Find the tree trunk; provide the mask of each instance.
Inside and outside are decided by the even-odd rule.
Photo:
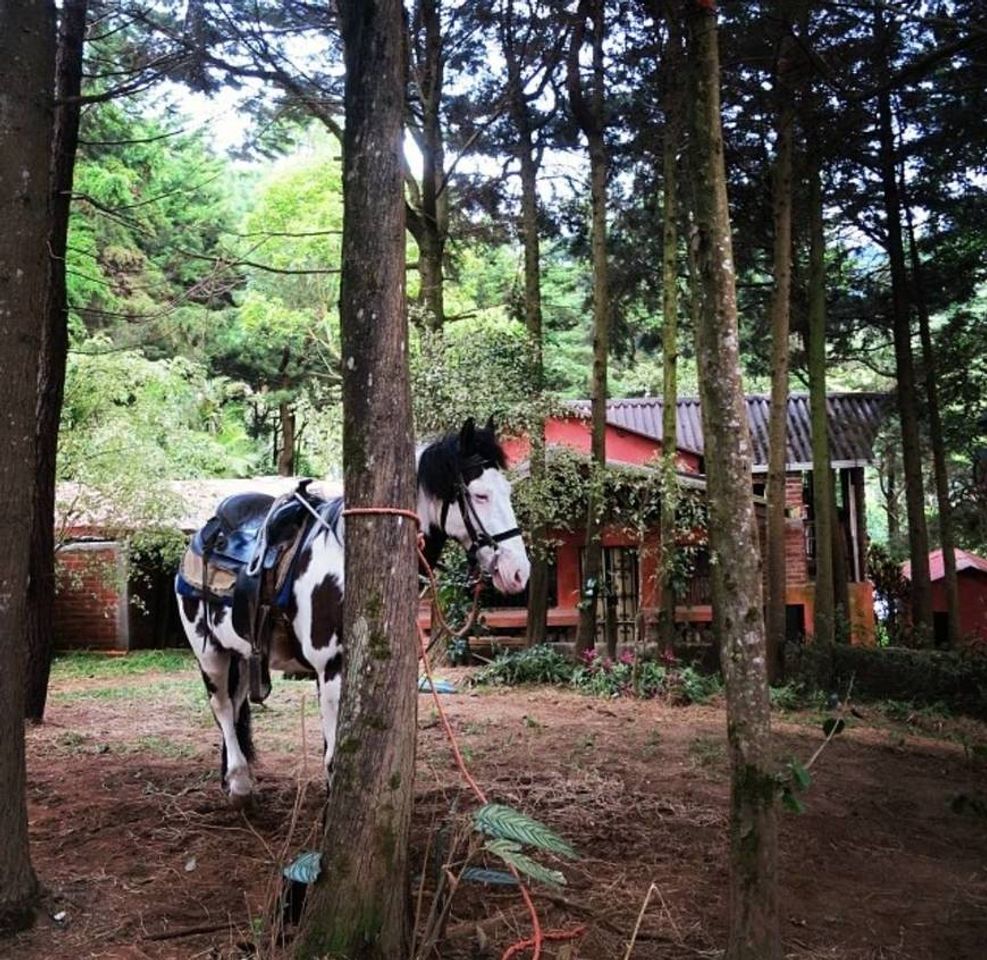
[[[583,593],[575,647],[577,657],[594,646],[596,635],[596,598],[602,591],[603,564],[601,534],[601,489],[606,467],[606,423],[607,367],[609,348],[609,312],[606,211],[607,195],[607,155],[605,141],[603,38],[604,34],[604,15],[603,0],[581,0],[575,20],[569,55],[567,78],[571,106],[577,122],[587,139],[590,164],[591,194],[591,241],[593,272],[593,332],[591,478],[588,501],[583,573]],[[592,20],[592,86],[588,98],[584,92],[579,70],[579,52],[582,45],[587,17]]]
[[[834,627],[834,637],[849,642],[850,638],[849,621],[849,590],[850,568],[846,531],[843,518],[846,508],[845,506],[843,516],[833,503],[833,522],[832,526],[833,540],[832,554],[833,558]]]
[[[279,406],[280,442],[277,460],[277,475],[285,477],[292,477],[295,473],[296,417],[295,411],[290,402],[281,402]]]
[[[787,570],[786,563],[786,487],[789,362],[790,298],[792,269],[792,196],[794,117],[793,95],[788,79],[796,42],[789,31],[781,41],[776,80],[779,103],[777,126],[777,153],[775,161],[773,192],[774,245],[773,250],[774,286],[771,307],[771,399],[769,433],[769,462],[766,491],[768,504],[766,550],[767,577],[766,618],[767,666],[770,682],[778,681],[781,670],[781,659],[786,639]]]
[[[441,330],[444,324],[444,252],[448,231],[448,195],[445,189],[444,150],[441,117],[441,106],[444,77],[444,60],[441,17],[441,0],[422,0],[418,9],[423,33],[423,47],[418,63],[418,84],[421,100],[422,120],[420,145],[423,161],[421,207],[415,218],[416,238],[419,248],[419,269],[422,300],[426,307],[426,325],[433,331]]]
[[[0,450],[0,595],[0,866],[0,931],[29,922],[37,883],[30,859],[25,791],[24,712],[24,656],[32,513],[35,496],[35,440],[40,350],[49,259],[47,244],[51,233],[49,175],[55,52],[55,6],[48,0],[24,0],[0,5],[0,90],[4,91],[0,119],[0,321],[0,411]]]
[[[896,445],[890,442],[884,442],[882,447],[878,463],[879,469],[879,481],[884,501],[884,505],[888,534],[888,546],[893,555],[897,555],[900,545],[900,528],[899,495],[897,479],[897,454]]]
[[[294,955],[300,958],[329,957],[353,960],[392,960],[409,955],[410,929],[407,845],[413,795],[417,692],[415,527],[404,518],[378,515],[347,518],[344,632],[346,647],[336,758],[326,810],[322,877],[310,893]],[[348,508],[379,506],[412,509],[415,501],[414,460],[407,347],[402,144],[405,69],[400,0],[347,0],[338,4],[345,59],[344,223],[341,295],[345,487]]]
[[[521,65],[516,48],[514,11],[512,3],[508,8],[502,43],[508,74],[510,116],[517,135],[516,153],[520,168],[521,190],[521,211],[520,228],[524,252],[524,314],[533,356],[533,377],[532,390],[538,410],[542,409],[544,397],[543,344],[537,185],[539,160],[534,139],[533,123],[523,84]],[[531,531],[532,545],[526,628],[526,645],[532,646],[546,641],[550,564],[546,551],[547,529],[538,522]],[[530,477],[536,489],[542,490],[546,471],[544,421],[540,413],[531,429]]]
[[[682,36],[678,18],[672,10],[667,18],[669,33],[664,72],[666,76],[663,103],[665,118],[662,161],[663,187],[662,320],[663,401],[662,416],[662,468],[663,478],[660,523],[661,561],[661,609],[659,617],[659,643],[665,652],[674,648],[676,598],[674,588],[673,565],[676,550],[677,464],[677,425],[678,295],[678,153],[681,145],[682,101],[680,85]]]
[[[809,267],[807,359],[809,379],[810,411],[813,464],[813,515],[815,548],[814,637],[817,642],[832,643],[835,637],[835,609],[833,549],[833,532],[835,503],[829,446],[826,386],[826,290],[825,243],[821,175],[817,162],[810,161],[809,176]],[[816,145],[811,145],[810,151],[814,157]]]
[[[745,399],[741,382],[735,286],[721,124],[716,13],[707,0],[689,0],[690,97],[694,104],[691,160],[699,268],[702,280],[702,311],[696,341],[708,482],[714,630],[719,642],[726,686],[728,737],[732,769],[730,839],[730,879],[727,960],[779,960],[782,956],[777,907],[777,824],[772,757],[761,578],[751,479],[751,452]]]
[[[51,232],[40,362],[35,456],[36,496],[32,520],[30,571],[27,601],[25,717],[38,723],[44,718],[51,658],[54,642],[53,610],[55,594],[54,544],[54,518],[56,487],[56,460],[68,348],[66,269],[65,260],[74,169],[78,142],[80,106],[74,99],[80,94],[88,0],[65,0],[58,37],[55,83],[56,101],[51,157]]]
[[[920,644],[928,643],[932,635],[932,603],[928,553],[929,547],[925,510],[921,447],[907,284],[907,273],[901,231],[901,209],[897,178],[897,164],[889,87],[882,82],[878,98],[878,121],[880,144],[879,161],[886,219],[887,248],[891,275],[892,309],[897,385],[897,400],[902,434],[901,439],[911,573],[911,617],[916,641]],[[881,79],[888,75],[889,39],[881,6],[874,8],[874,35],[878,50]]]
[[[944,578],[948,617],[948,644],[955,648],[961,640],[959,596],[949,479],[938,394],[937,367],[932,340],[920,258],[915,237],[911,209],[903,190],[915,303],[917,308],[927,402],[930,442],[932,449],[939,522],[940,540],[943,558]]]

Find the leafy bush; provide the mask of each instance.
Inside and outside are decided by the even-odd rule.
[[[473,608],[473,582],[470,574],[466,553],[457,542],[449,540],[435,572],[439,603],[447,623],[454,632],[461,629]],[[465,636],[447,636],[446,647],[450,661],[454,664],[469,664],[471,657],[469,638]],[[468,633],[476,637],[483,636],[487,631],[481,616]]]
[[[691,666],[678,666],[673,657],[663,662],[637,659],[631,652],[622,653],[616,661],[589,650],[578,665],[550,645],[545,644],[527,649],[505,653],[473,676],[475,684],[510,685],[525,683],[544,683],[569,686],[583,693],[601,697],[637,696],[643,698],[664,697],[676,704],[703,703],[720,691],[722,684],[719,676],[703,674]]]
[[[673,702],[687,704],[699,704],[704,703],[722,690],[722,679],[716,674],[703,674],[691,666],[684,666],[671,673],[669,678],[671,698]]]
[[[789,683],[769,688],[769,693],[771,706],[781,710],[795,710],[800,708],[805,700],[804,692],[800,684]]]
[[[500,656],[473,676],[473,683],[509,686],[530,683],[567,684],[571,681],[575,667],[568,658],[546,643],[528,648],[509,652]]]
[[[786,670],[791,680],[803,684],[806,688],[825,691],[843,690],[847,688],[850,678],[854,678],[853,695],[855,700],[870,699],[908,702],[916,707],[942,705],[947,709],[987,719],[987,657],[956,651],[919,650],[899,647],[873,648],[833,644],[809,643],[786,649]]]

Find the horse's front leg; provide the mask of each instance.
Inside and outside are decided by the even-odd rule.
[[[248,700],[249,678],[244,655],[249,653],[250,645],[233,632],[228,609],[220,605],[207,606],[203,601],[182,603],[180,610],[190,644],[197,657],[213,714],[222,736],[221,778],[234,806],[245,805],[252,793],[253,783],[249,766],[254,757]]]

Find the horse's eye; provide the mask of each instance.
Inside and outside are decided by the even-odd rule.
[[[485,503],[489,502],[490,496],[486,493],[474,493],[473,496],[474,501],[478,503]]]

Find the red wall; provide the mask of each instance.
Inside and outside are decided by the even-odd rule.
[[[608,459],[641,465],[661,454],[661,444],[647,437],[608,423],[606,430],[606,447]],[[575,417],[565,418],[552,418],[546,422],[546,439],[549,444],[562,445],[589,456],[591,444],[591,421]],[[530,443],[527,436],[505,439],[503,446],[511,463],[516,463],[525,459],[530,455]],[[699,455],[680,450],[677,455],[679,468],[691,472],[699,472]]]
[[[86,542],[65,545],[56,555],[56,594],[54,606],[54,635],[57,648],[127,649],[127,630],[126,585],[122,578],[120,545],[113,542]]]
[[[957,573],[960,611],[960,635],[963,640],[969,639],[981,643],[987,643],[987,575],[977,570],[962,570]],[[932,585],[934,612],[946,612],[948,608],[945,595],[945,584],[943,580],[937,580]]]

